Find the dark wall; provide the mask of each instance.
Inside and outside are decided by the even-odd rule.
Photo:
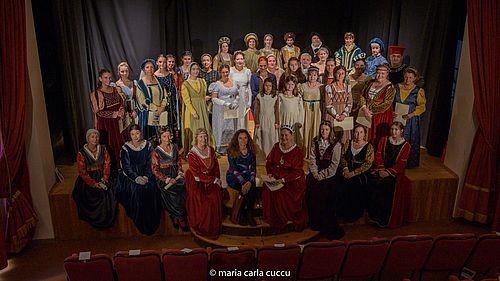
[[[232,40],[232,51],[244,49],[243,38],[248,32],[256,32],[259,36],[259,48],[262,47],[262,36],[268,32],[274,35],[274,47],[278,48],[284,45],[283,34],[288,31],[294,31],[297,35],[297,43],[302,49],[309,44],[309,32],[318,31],[332,53],[342,45],[345,31],[355,32],[357,44],[369,54],[368,43],[372,37],[380,37],[386,45],[398,44],[406,47],[407,60],[424,75],[428,100],[427,111],[422,118],[422,140],[438,156],[447,139],[451,93],[457,41],[462,38],[466,11],[465,0],[421,1],[400,0],[320,1],[291,0],[287,1],[173,0],[168,1],[148,0],[143,1],[95,0],[52,0],[47,2],[33,1],[36,26],[43,72],[47,104],[52,130],[62,130],[68,153],[72,153],[83,141],[83,131],[92,124],[88,98],[83,98],[95,87],[98,68],[104,67],[113,69],[121,60],[128,60],[132,68],[132,77],[138,77],[140,62],[147,57],[155,57],[160,53],[180,54],[183,50],[192,50],[197,61],[203,52],[216,53],[218,37],[228,35]],[[62,126],[53,125],[60,119],[61,112],[51,112],[50,108],[59,107],[63,100],[66,120]],[[58,93],[53,86],[60,78],[63,82]],[[387,51],[382,54],[387,57]]]

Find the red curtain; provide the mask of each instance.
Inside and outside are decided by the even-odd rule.
[[[500,22],[498,0],[467,0],[468,23],[470,42],[471,63],[474,93],[474,109],[478,118],[478,129],[474,141],[464,187],[459,204],[459,211],[463,217],[469,220],[484,223],[491,223],[495,231],[500,231],[500,201],[498,188],[500,188],[499,181],[499,162],[500,130],[498,121],[500,100],[500,91],[498,75],[499,56],[500,52],[499,46],[500,38],[499,28]]]
[[[30,191],[28,170],[26,158],[25,133],[26,127],[27,75],[26,34],[25,0],[1,0],[0,5],[0,125],[0,130],[3,134],[4,152],[3,157],[7,167],[7,172],[0,174],[0,198],[7,198],[8,222],[0,221],[2,228],[6,226],[7,230],[0,233],[4,237],[0,238],[0,268],[6,266],[5,252],[6,248],[10,251],[17,252],[23,248],[32,236],[36,222],[36,217],[33,210]]]

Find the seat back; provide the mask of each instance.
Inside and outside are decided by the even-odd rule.
[[[479,237],[472,251],[465,264],[468,269],[485,274],[492,268],[500,267],[500,236],[496,234],[484,234]]]
[[[150,250],[146,250],[139,253],[134,253],[131,251],[120,251],[115,254],[113,258],[114,266],[116,271],[117,277],[119,281],[162,281],[161,259],[159,251]]]
[[[257,249],[257,271],[264,273],[264,276],[257,276],[256,280],[295,280],[298,268],[301,251],[299,244],[291,244],[287,245],[281,244],[277,244],[273,246],[262,246]],[[266,271],[274,275],[280,275],[278,276],[265,276]]]
[[[470,253],[476,241],[476,236],[473,234],[443,234],[436,237],[430,252],[427,258],[422,271],[457,271],[462,267]]]
[[[171,249],[167,250],[163,250],[162,259],[165,281],[208,281],[208,253],[206,249],[202,248],[196,248],[194,249],[189,249],[177,250]]]
[[[216,272],[216,276],[211,277],[211,281],[220,280],[229,280],[228,277],[233,277],[233,279],[242,280],[254,280],[254,276],[243,276],[245,271],[249,272],[255,270],[256,262],[256,249],[248,246],[239,246],[239,247],[218,248],[209,251],[210,269]]]
[[[369,278],[378,274],[381,268],[389,247],[389,240],[385,239],[376,238],[371,240],[354,240],[348,243],[346,254],[342,266],[339,276],[342,278]]]
[[[394,237],[391,241],[387,255],[385,259],[382,271],[381,270],[379,279],[382,280],[384,275],[388,276],[392,276],[397,273],[402,274],[408,277],[413,273],[421,270],[433,244],[433,237],[429,235],[411,235],[409,236],[400,236]]]
[[[96,280],[109,281],[114,281],[114,274],[112,262],[111,258],[108,255],[102,254],[91,255],[90,259],[84,260],[80,260],[78,254],[74,254],[64,259],[64,267],[66,271],[67,275],[69,281],[92,281]]]
[[[298,279],[321,279],[332,278],[339,273],[346,250],[346,244],[341,241],[332,241],[330,242],[312,242],[305,245],[302,251],[302,256],[299,268]]]

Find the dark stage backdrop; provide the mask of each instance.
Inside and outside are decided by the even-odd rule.
[[[156,58],[159,53],[179,54],[184,50],[192,50],[196,61],[203,52],[216,53],[218,37],[228,35],[232,40],[231,50],[244,49],[243,36],[250,31],[259,34],[259,49],[264,33],[274,34],[274,48],[281,48],[284,44],[282,37],[285,32],[294,31],[297,35],[297,43],[302,49],[310,43],[308,37],[311,31],[319,32],[332,53],[342,45],[345,31],[353,31],[356,35],[356,42],[365,52],[369,53],[368,43],[372,37],[380,37],[386,45],[398,44],[406,47],[406,60],[424,75],[428,100],[427,109],[422,121],[422,141],[433,155],[440,155],[446,142],[451,114],[451,95],[457,42],[462,39],[466,12],[465,0],[421,1],[398,0],[320,1],[290,0],[286,1],[178,0],[163,1],[157,0],[131,1],[115,0],[52,0],[47,2],[34,1],[34,12],[48,109],[56,107],[63,110],[48,111],[54,145],[64,138],[64,151],[73,156],[84,140],[84,131],[92,125],[92,117],[88,95],[95,86],[98,69],[105,67],[115,72],[116,64],[125,59],[132,67],[132,78],[138,77],[140,61],[148,57]],[[382,54],[387,57],[387,51]]]

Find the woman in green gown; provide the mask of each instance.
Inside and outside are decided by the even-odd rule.
[[[209,121],[209,117],[205,100],[207,90],[207,86],[205,80],[201,78],[198,78],[199,72],[199,67],[198,63],[194,62],[189,65],[189,78],[183,82],[181,92],[184,105],[182,109],[183,131],[182,137],[183,147],[188,148],[194,144],[194,133],[199,128],[204,128],[207,130],[209,138],[209,145],[214,147],[215,143],[213,137],[212,130]],[[186,148],[184,155],[189,151]]]

